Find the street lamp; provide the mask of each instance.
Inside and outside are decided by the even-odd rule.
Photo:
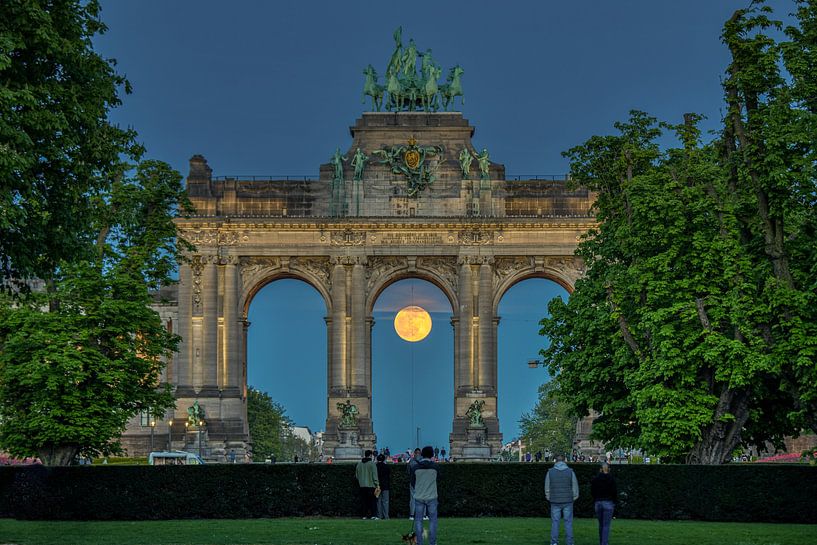
[[[203,459],[202,435],[202,431],[204,423],[201,419],[198,423],[198,433],[199,453],[199,457]]]
[[[151,435],[150,436],[150,449],[152,453],[154,450],[154,434],[155,426],[156,424],[155,419],[151,419],[150,424]]]
[[[167,451],[172,451],[172,429],[173,421],[171,418],[168,422],[168,441]]]

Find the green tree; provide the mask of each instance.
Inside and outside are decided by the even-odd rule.
[[[272,456],[281,461],[293,459],[296,452],[295,445],[297,438],[293,437],[291,431],[293,424],[282,405],[276,402],[265,392],[250,387],[248,391],[247,406],[249,430],[253,446],[253,460],[262,461]]]
[[[181,176],[163,163],[150,161],[139,164],[133,176],[121,178],[111,188],[107,198],[97,201],[95,258],[61,262],[52,279],[52,289],[12,300],[8,294],[0,307],[0,446],[17,456],[37,455],[48,465],[67,465],[76,455],[110,454],[119,451],[118,439],[129,419],[141,411],[160,414],[174,403],[169,387],[159,383],[165,362],[177,348],[178,337],[167,331],[157,313],[149,308],[151,301],[149,288],[168,281],[175,257],[173,212],[179,201],[184,202]]]
[[[777,25],[761,6],[738,12],[726,24],[723,37],[734,58],[724,82],[728,108],[722,135],[711,144],[702,144],[693,114],[679,127],[662,124],[640,112],[632,112],[629,122],[615,124],[620,134],[593,138],[565,153],[571,160],[571,177],[598,193],[596,205],[599,226],[582,241],[577,252],[589,266],[567,303],[557,300],[550,304],[551,317],[542,321],[542,333],[551,337],[553,343],[543,353],[565,399],[573,401],[576,414],[601,413],[594,425],[594,436],[615,446],[635,446],[662,456],[697,463],[724,463],[741,443],[780,442],[783,436],[814,425],[817,363],[815,235],[815,128],[812,94],[814,73],[802,67],[814,66],[815,4],[798,1],[800,26],[786,29],[791,41],[778,45],[762,31]],[[682,147],[661,152],[657,143],[663,127],[676,133]],[[778,70],[784,64],[803,76],[782,77]]]
[[[546,382],[539,387],[537,403],[531,412],[523,414],[520,420],[520,435],[527,451],[533,453],[539,451],[543,453],[547,452],[569,454],[572,448],[576,430],[577,418],[572,412],[568,402],[556,395],[556,382]]]
[[[5,289],[0,306],[0,446],[18,456],[37,455],[47,464],[68,464],[75,455],[109,454],[119,451],[118,439],[128,419],[144,409],[158,415],[174,401],[167,387],[159,384],[164,363],[179,341],[164,328],[157,314],[149,309],[149,289],[169,282],[178,253],[173,215],[188,208],[179,174],[160,161],[140,161],[144,149],[135,142],[136,132],[119,128],[108,121],[108,111],[120,104],[119,92],[130,92],[128,82],[114,70],[114,61],[103,59],[93,50],[92,37],[105,30],[97,0],[4,1],[0,12],[0,280]],[[27,289],[44,281],[44,291]]]
[[[101,58],[92,48],[91,37],[106,30],[99,17],[100,7],[96,0],[4,0],[0,14],[0,280],[38,278],[50,283],[63,260],[70,261],[82,256],[88,259],[93,252],[96,197],[106,195],[113,180],[123,172],[122,160],[136,160],[143,150],[135,141],[135,132],[112,125],[108,120],[108,111],[120,104],[119,89],[129,92],[129,83],[114,71],[114,62]]]
[[[784,29],[788,39],[778,43],[763,32],[770,28],[781,29],[781,23],[770,19],[771,10],[757,2],[752,9],[737,11],[724,27],[723,39],[733,57],[724,84],[728,109],[723,136],[724,160],[729,169],[729,185],[737,189],[739,211],[738,218],[744,247],[756,271],[757,299],[765,305],[759,307],[758,326],[761,330],[764,351],[779,364],[779,390],[792,399],[793,406],[784,415],[790,420],[817,432],[817,296],[817,246],[814,242],[817,234],[817,1],[797,0],[795,15],[798,23]]]

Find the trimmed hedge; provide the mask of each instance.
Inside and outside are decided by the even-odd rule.
[[[0,516],[24,519],[125,520],[203,518],[245,518],[299,516],[356,516],[359,504],[353,464],[260,464],[252,465],[161,466],[0,467]],[[709,466],[659,465],[623,465],[612,467],[621,495],[615,516],[623,518],[817,523],[817,467],[745,465]],[[489,516],[546,516],[543,479],[551,464],[456,464],[443,464],[439,484],[441,516],[462,517]],[[408,516],[408,486],[405,464],[392,465],[391,517]],[[575,507],[578,517],[593,516],[589,484],[598,467],[594,464],[572,464],[582,489]]]

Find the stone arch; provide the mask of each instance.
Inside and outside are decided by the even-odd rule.
[[[284,279],[295,279],[300,280],[308,284],[320,294],[326,306],[327,316],[331,315],[333,308],[330,293],[330,267],[328,258],[295,258],[291,260],[285,260],[275,257],[270,258],[242,258],[240,267],[242,288],[239,301],[242,317],[246,318],[251,303],[256,294],[267,285],[277,280]]]
[[[374,305],[382,292],[389,286],[401,280],[414,278],[430,282],[443,292],[451,306],[452,312],[456,313],[458,306],[458,300],[456,292],[456,266],[453,256],[450,261],[450,270],[448,260],[440,263],[430,262],[420,262],[420,266],[410,267],[407,262],[400,266],[393,266],[380,269],[369,269],[372,273],[367,289],[366,314],[371,316]],[[432,263],[438,266],[433,268]]]
[[[524,280],[532,278],[542,278],[553,281],[563,287],[570,294],[575,290],[575,282],[582,276],[584,270],[581,260],[572,256],[560,257],[548,257],[517,256],[513,257],[500,257],[495,259],[494,274],[494,285],[493,312],[497,314],[500,301],[507,291],[516,284]]]

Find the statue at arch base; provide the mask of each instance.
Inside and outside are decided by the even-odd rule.
[[[496,416],[496,396],[487,396],[480,389],[468,393],[463,397],[458,397],[457,402],[458,411],[455,417],[454,430],[450,437],[451,453],[454,458],[459,461],[489,461],[499,453],[501,446],[501,435],[498,431],[498,420]]]
[[[335,461],[359,461],[363,456],[364,450],[372,448],[377,440],[371,431],[372,427],[371,418],[366,416],[367,409],[370,405],[367,399],[346,397],[343,401],[336,400],[329,404],[334,407],[327,424],[327,430],[335,429],[337,433],[324,435],[324,458],[331,456]]]

